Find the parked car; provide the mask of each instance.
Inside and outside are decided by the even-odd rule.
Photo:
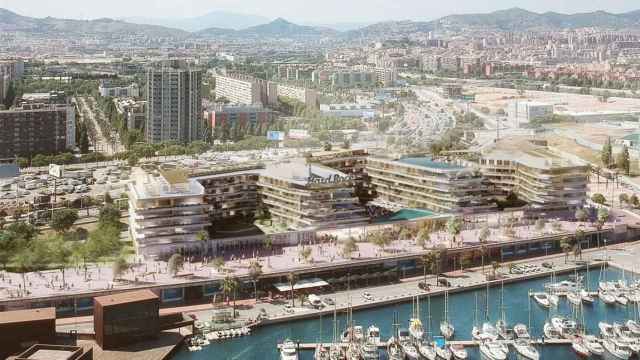
[[[452,286],[450,281],[444,278],[439,278],[438,280],[438,284],[439,284],[446,287],[450,287]]]

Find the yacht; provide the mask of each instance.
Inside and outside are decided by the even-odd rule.
[[[535,301],[541,306],[547,308],[549,308],[551,305],[548,294],[540,292],[538,293],[533,293],[532,295]]]
[[[441,322],[440,327],[440,331],[443,337],[448,340],[452,339],[455,331],[453,326],[447,321],[446,320]]]
[[[600,342],[595,336],[589,335],[583,337],[583,343],[585,347],[589,350],[589,352],[595,356],[602,356],[604,353],[604,348]]]
[[[410,319],[409,332],[414,339],[419,340],[423,338],[424,334],[424,328],[421,321],[416,318]]]
[[[616,303],[616,298],[614,295],[607,291],[602,291],[602,289],[599,293],[599,297],[604,303],[608,305],[612,305]]]
[[[528,339],[530,338],[530,334],[528,332],[527,326],[523,324],[519,323],[521,324],[516,324],[513,329],[515,337],[515,338],[520,339]]]
[[[581,337],[575,337],[572,341],[572,348],[574,351],[579,357],[588,358],[591,356],[591,353]]]
[[[400,329],[398,339],[401,347],[405,355],[405,358],[409,360],[418,360],[420,357],[409,332],[407,329]]]
[[[372,325],[367,328],[366,342],[371,343],[377,345],[380,343],[380,332],[379,328],[374,325]]]
[[[626,323],[627,326],[631,332],[637,336],[640,336],[640,324],[637,322],[633,320],[628,320]]]
[[[614,294],[616,302],[620,304],[621,305],[625,306],[628,304],[628,300],[624,294],[620,292]]]
[[[573,337],[577,332],[577,325],[575,321],[566,318],[560,317],[552,317],[551,322],[552,326],[558,330],[563,337],[568,338]]]
[[[543,329],[544,334],[545,338],[550,339],[559,339],[563,336],[562,335],[559,330],[554,327],[550,322],[545,322]]]
[[[447,346],[443,345],[444,346],[436,346],[434,347],[436,352],[437,358],[443,360],[451,360],[453,355],[451,351]]]
[[[499,343],[491,341],[481,343],[480,348],[481,359],[486,360],[507,360],[507,353],[504,352],[502,347]]]
[[[517,339],[514,343],[514,347],[517,353],[518,359],[525,360],[539,360],[540,356],[536,348],[531,344],[529,340],[521,339]]]
[[[354,326],[353,329],[353,340],[355,340],[357,342],[363,342],[364,340],[365,335],[364,334],[364,330],[362,326]]]
[[[417,346],[418,351],[422,357],[428,360],[435,360],[437,357],[436,351],[434,345],[426,342],[424,341],[420,341],[422,342],[417,343],[416,348]]]
[[[582,298],[580,294],[576,292],[571,291],[569,292],[568,292],[566,296],[568,301],[572,304],[576,306],[580,305],[582,302]]]
[[[592,304],[595,302],[595,298],[587,291],[583,289],[582,291],[581,289],[580,295],[581,299],[584,304]]]
[[[355,342],[351,342],[348,346],[346,352],[346,359],[349,360],[361,360],[361,351],[359,343]]]
[[[286,339],[283,343],[280,350],[280,359],[283,360],[298,360],[297,344],[291,340],[290,339]]]
[[[450,345],[449,348],[452,354],[454,359],[459,360],[466,360],[468,357],[468,353],[466,349],[461,345]]]
[[[346,358],[346,354],[345,356],[344,350],[341,345],[336,343],[337,344],[332,344],[329,349],[329,352],[330,360],[345,360]]]
[[[638,338],[630,329],[627,325],[624,325],[620,323],[614,322],[613,327],[614,332],[617,337],[624,341],[634,341],[638,340]]]
[[[366,341],[362,346],[361,349],[362,359],[365,360],[376,360],[380,358],[379,352],[378,349],[378,342],[374,343],[370,341]]]
[[[405,359],[405,355],[403,350],[399,343],[394,339],[393,340],[392,338],[387,347],[388,359],[391,360],[403,360]]]
[[[612,325],[604,322],[598,322],[598,327],[603,338],[611,338],[615,337],[615,333]]]
[[[325,347],[321,344],[317,344],[314,354],[314,360],[330,360],[330,354],[329,349]]]
[[[498,336],[504,340],[512,340],[514,336],[513,335],[513,334],[507,327],[506,321],[505,321],[501,319],[496,322],[496,326],[495,326]]]
[[[548,297],[549,301],[551,306],[557,307],[559,302],[559,296],[555,294],[549,294]]]
[[[604,351],[603,358],[606,360],[628,360],[631,356],[631,351],[625,348],[619,347],[615,342],[610,339],[605,339],[603,342]]]

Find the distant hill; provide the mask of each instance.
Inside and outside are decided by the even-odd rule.
[[[623,28],[640,26],[640,15],[638,11],[620,14],[614,14],[603,11],[599,11],[586,13],[566,14],[551,12],[537,13],[518,8],[512,8],[484,14],[451,15],[438,20],[440,24],[453,27],[477,27],[509,31],[517,30],[522,31],[535,30],[568,29],[588,27]]]
[[[0,31],[18,31],[36,34],[49,35],[72,34],[107,35],[131,35],[133,34],[144,35],[151,37],[168,37],[183,38],[189,36],[189,33],[181,30],[152,25],[142,25],[129,23],[122,21],[105,18],[92,20],[83,20],[61,19],[49,17],[45,18],[35,18],[22,16],[8,10],[0,8]]]
[[[614,14],[602,11],[586,13],[564,14],[551,12],[537,13],[518,8],[513,8],[480,14],[473,14],[451,15],[435,20],[426,22],[416,21],[395,21],[376,23],[360,29],[349,31],[345,35],[352,38],[359,37],[375,38],[396,35],[405,35],[415,32],[425,32],[437,29],[444,29],[455,31],[478,29],[506,31],[530,31],[571,29],[587,27],[596,27],[618,29],[640,29],[640,10],[621,14]]]
[[[123,18],[122,20],[132,23],[143,24],[156,25],[179,29],[191,32],[195,32],[210,28],[230,29],[237,30],[266,23],[269,19],[261,16],[235,13],[231,12],[217,11],[213,11],[204,15],[190,18],[159,18],[137,17]]]
[[[211,28],[202,30],[196,33],[197,36],[206,37],[226,36],[254,38],[318,38],[338,35],[337,31],[329,28],[312,26],[304,26],[295,24],[281,18],[279,18],[268,23],[250,27],[238,31],[216,28]]]

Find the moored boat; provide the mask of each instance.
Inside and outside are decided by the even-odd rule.
[[[521,324],[516,324],[513,329],[515,337],[518,339],[527,339],[531,338],[526,325],[519,323]]]
[[[514,347],[516,351],[518,358],[524,360],[537,360],[540,358],[539,353],[535,347],[534,347],[529,340],[521,339],[517,339],[514,343]]]
[[[298,360],[297,344],[291,340],[290,339],[286,339],[281,346],[280,351],[280,359],[283,360]]]

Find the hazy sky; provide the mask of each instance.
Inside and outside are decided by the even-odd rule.
[[[335,23],[342,22],[375,21],[397,19],[429,20],[442,16],[456,13],[485,12],[517,6],[537,12],[552,11],[568,13],[601,10],[612,12],[622,12],[640,9],[640,2],[636,0],[546,0],[457,0],[451,1],[429,0],[0,0],[0,6],[27,16],[43,17],[47,16],[86,19],[105,17],[117,18],[134,16],[157,17],[188,17],[201,15],[214,10],[221,10],[260,15],[271,18],[280,17],[295,21]]]

